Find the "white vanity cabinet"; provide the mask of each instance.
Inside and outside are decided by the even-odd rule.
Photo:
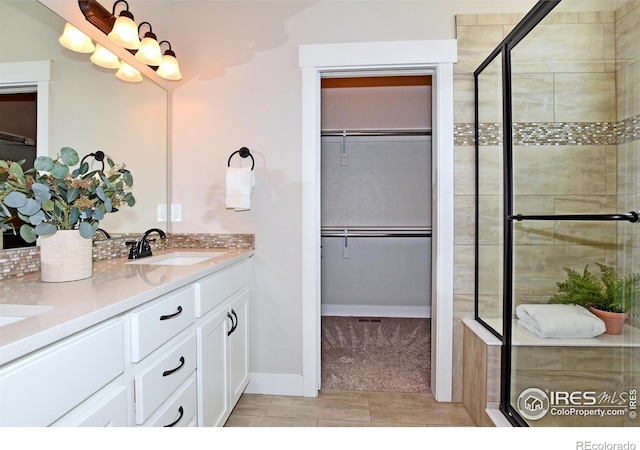
[[[127,412],[126,404],[118,401],[122,399],[123,391],[116,386],[118,400],[113,403],[107,400],[114,400],[107,395],[106,403],[96,403],[88,399],[124,373],[124,341],[125,337],[123,318],[118,318],[96,326],[49,346],[6,365],[0,368],[0,426],[49,426],[86,400],[88,405],[85,411],[82,404],[74,419],[79,423],[99,415],[102,423],[126,423]]]
[[[187,281],[177,280],[173,290],[154,296],[92,325],[73,335],[53,342],[0,366],[0,426],[145,426],[223,426],[249,381],[249,319],[251,260],[248,256],[214,272],[208,271]]]
[[[198,369],[197,374],[198,396],[198,426],[223,426],[248,382],[250,369],[249,353],[250,281],[250,260],[239,263],[204,279],[197,283],[196,311],[201,317],[196,321]]]
[[[195,390],[189,390],[187,378],[195,378],[196,364],[196,338],[194,328],[195,285],[192,285],[162,297],[130,313],[131,323],[131,358],[133,363],[134,383],[135,424],[149,426],[167,426],[186,425],[195,414]],[[174,397],[177,390],[186,391],[177,401]],[[188,393],[193,391],[193,398],[189,398]]]

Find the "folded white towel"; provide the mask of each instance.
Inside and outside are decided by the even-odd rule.
[[[252,189],[255,185],[255,181],[254,172],[247,166],[242,168],[228,168],[226,176],[226,208],[233,209],[237,211],[249,210],[251,206],[251,197]]]
[[[576,305],[554,304],[524,304],[516,307],[517,323],[531,332],[542,338],[591,338],[602,334],[606,331],[604,322],[583,307]]]

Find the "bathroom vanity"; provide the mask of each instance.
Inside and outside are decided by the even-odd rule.
[[[204,251],[175,249],[158,252],[156,256],[131,261],[123,258],[95,262],[92,278],[68,283],[41,283],[38,273],[3,280],[0,293],[0,426],[223,426],[249,380],[249,328],[252,250],[219,249]]]

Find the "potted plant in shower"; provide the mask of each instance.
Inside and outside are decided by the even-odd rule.
[[[568,275],[564,281],[556,283],[558,287],[558,292],[550,298],[549,303],[575,304],[587,308],[595,315],[601,318],[605,323],[607,334],[620,334],[625,323],[629,316],[640,314],[640,274],[634,273],[625,276],[619,275],[615,268],[600,263],[596,263],[600,270],[600,277],[590,272],[588,263],[581,273],[571,268],[563,268]]]
[[[135,199],[129,189],[133,184],[133,177],[123,164],[116,164],[107,157],[109,169],[89,170],[89,164],[83,160],[75,171],[69,168],[79,163],[78,153],[73,149],[65,146],[55,160],[47,156],[40,156],[35,160],[34,167],[25,171],[22,167],[23,162],[0,160],[0,227],[1,231],[19,228],[20,235],[27,243],[40,242],[41,281],[71,281],[90,277],[92,273],[92,238],[105,214],[117,212],[121,205],[134,206]]]

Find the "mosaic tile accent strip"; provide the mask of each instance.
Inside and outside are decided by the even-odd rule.
[[[454,146],[475,146],[475,124],[463,123],[454,123]],[[491,145],[487,143],[481,145]]]
[[[616,123],[610,122],[567,122],[547,123],[525,122],[514,124],[514,145],[618,145],[640,139],[640,116],[635,116]],[[481,146],[491,146],[502,145],[502,123],[482,123],[479,128],[479,140]],[[475,146],[475,129],[474,124],[454,124],[454,141],[456,146]]]
[[[169,233],[167,240],[158,240],[151,242],[152,249],[179,248],[218,248],[255,249],[255,236],[251,234],[173,234]],[[0,280],[8,277],[19,276],[40,270],[40,257],[39,246],[0,251]],[[130,246],[125,243],[129,241],[138,240],[139,234],[119,234],[111,239],[95,239],[93,246],[93,261],[99,261],[127,257],[129,253]]]
[[[32,246],[23,248],[5,250],[0,253],[0,279],[1,279],[11,276],[20,276],[32,272],[38,271],[40,268],[40,254],[39,247]]]
[[[220,248],[243,249],[255,249],[255,236],[252,234],[171,234],[167,248]]]
[[[568,122],[559,122],[555,123],[518,123],[514,124],[514,145],[617,145],[616,132],[616,124],[603,122],[582,123]]]
[[[495,123],[491,124],[480,124],[479,129],[479,140],[482,146],[489,146],[502,145],[503,139],[503,124],[499,123]]]
[[[628,143],[633,141],[640,140],[640,116],[635,116],[624,120],[618,123],[617,132],[617,140],[618,144]]]

